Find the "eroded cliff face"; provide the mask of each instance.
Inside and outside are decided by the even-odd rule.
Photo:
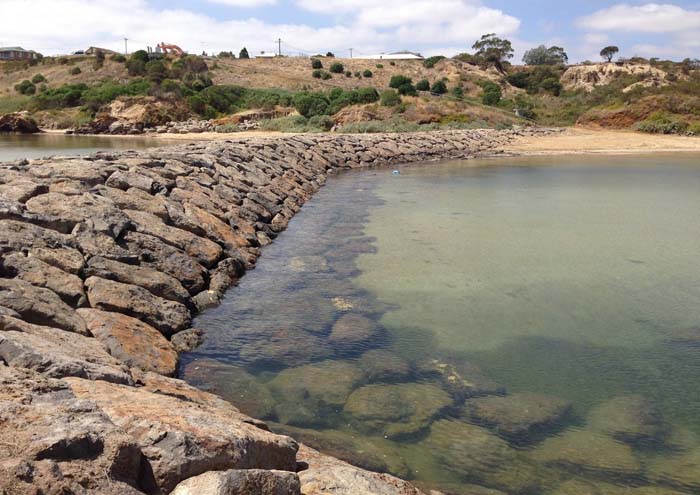
[[[461,131],[427,134],[304,136],[191,144],[147,152],[103,153],[87,158],[57,158],[0,164],[0,471],[0,494],[76,493],[133,494],[239,493],[240,487],[256,488],[256,493],[419,494],[417,490],[399,479],[364,471],[302,447],[289,437],[271,433],[265,424],[240,413],[235,406],[172,377],[176,373],[177,353],[197,343],[201,333],[189,327],[193,314],[217,303],[224,293],[247,270],[253,268],[262,248],[276,237],[311,196],[335,170],[470,156],[495,152],[518,136],[542,131]]]
[[[574,91],[579,90],[590,92],[596,87],[610,84],[623,76],[637,76],[639,81],[622,90],[626,92],[640,85],[645,87],[656,86],[664,86],[670,84],[667,78],[667,72],[647,64],[634,64],[600,63],[602,64],[570,66],[562,76],[561,82],[566,90]]]

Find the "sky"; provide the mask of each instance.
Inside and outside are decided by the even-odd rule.
[[[338,56],[349,57],[351,47],[354,55],[410,50],[426,55],[450,55],[470,51],[475,40],[485,33],[496,33],[511,40],[515,49],[514,63],[520,63],[524,51],[541,44],[563,46],[572,62],[598,60],[600,49],[611,44],[619,46],[622,57],[642,56],[673,59],[700,58],[700,1],[675,1],[671,3],[625,2],[594,0],[568,1],[527,0],[188,0],[0,0],[0,46],[22,46],[48,55],[63,54],[95,46],[123,51],[126,37],[129,52],[162,42],[177,44],[190,53],[230,51],[237,53],[244,45],[252,55],[278,50],[276,40],[282,39],[282,53],[293,55],[333,52]]]

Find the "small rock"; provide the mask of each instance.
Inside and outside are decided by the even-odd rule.
[[[170,495],[297,495],[301,495],[299,478],[297,474],[292,472],[269,470],[271,471],[250,469],[246,470],[212,471],[186,480],[180,483]]]

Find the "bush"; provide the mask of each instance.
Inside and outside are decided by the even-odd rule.
[[[482,85],[483,92],[482,99],[483,104],[493,106],[499,103],[502,97],[502,89],[498,84],[488,81]]]
[[[149,58],[148,53],[144,50],[139,50],[135,52],[130,56],[129,60],[140,61],[142,61],[145,65],[145,63],[149,62]]]
[[[384,67],[384,65],[382,64],[376,64],[375,68],[376,67],[378,69],[383,69]]]
[[[561,93],[562,87],[560,80],[560,73],[556,68],[549,66],[538,66],[528,70],[522,70],[508,75],[506,79],[512,85],[519,88],[524,89],[530,94],[536,94],[541,91],[545,91],[557,96]]]
[[[21,94],[26,95],[32,95],[36,93],[36,87],[30,80],[25,80],[20,83],[14,86],[14,89]]]
[[[250,59],[250,57],[246,47],[244,47],[240,50],[239,55],[239,59]]]
[[[168,71],[165,65],[162,61],[158,60],[154,60],[149,62],[145,64],[146,73],[149,80],[158,84],[160,83],[168,77]]]
[[[355,70],[354,75],[356,78],[360,78],[362,77],[362,73],[360,71],[356,71]]]
[[[189,97],[188,100],[188,104],[191,110],[197,114],[202,115],[206,112],[207,106],[206,102],[203,97],[197,94]]]
[[[352,76],[352,72],[348,70],[348,71],[345,72],[345,75],[347,78],[351,78]]]
[[[393,61],[391,61],[390,64],[390,66],[396,66],[396,63]]]
[[[431,88],[431,93],[439,95],[443,95],[443,94],[447,93],[448,90],[446,85],[444,81],[443,80],[439,80],[434,83]]]
[[[322,74],[321,79],[324,80],[328,80],[332,78],[332,76],[329,72],[323,71]]]
[[[362,75],[366,78],[372,78],[373,76],[373,74],[371,70],[368,69],[364,71]]]
[[[124,84],[113,81],[108,81],[99,85],[93,86],[84,90],[81,96],[83,105],[89,110],[95,112],[104,105],[114,100],[120,96],[134,96],[147,94],[151,86],[148,81],[141,79],[137,79]]]
[[[634,125],[634,129],[641,132],[660,134],[682,134],[688,130],[689,124],[676,116],[662,112],[656,112],[650,116],[645,120]]]
[[[97,70],[101,69],[104,65],[105,55],[101,50],[98,50],[95,55],[95,58],[93,64],[93,70]]]
[[[695,122],[689,125],[687,129],[687,134],[694,136],[700,136],[700,123]]]
[[[34,75],[31,81],[34,84],[38,84],[44,82],[46,82],[46,79],[44,75],[39,73],[39,74]]]
[[[436,56],[433,56],[428,58],[424,60],[423,64],[425,68],[431,69],[441,60],[445,59],[447,57],[440,55]]]
[[[357,90],[357,102],[363,104],[374,103],[378,101],[380,97],[378,91],[374,88],[361,88]]]
[[[462,87],[460,86],[456,86],[452,89],[452,93],[453,97],[460,100],[464,98],[464,91]]]
[[[382,106],[389,107],[395,107],[401,104],[401,97],[396,91],[392,90],[386,90],[381,93],[380,100]]]
[[[430,89],[430,84],[428,80],[427,79],[423,79],[416,84],[416,89],[419,91],[429,91]]]
[[[84,93],[89,88],[84,84],[65,84],[57,88],[48,89],[32,98],[30,105],[33,109],[39,110],[54,109],[58,109],[70,107],[74,107],[79,106]]]
[[[394,75],[390,80],[389,86],[390,88],[397,89],[402,86],[406,84],[410,84],[412,83],[412,79],[408,77],[401,75]]]
[[[345,69],[344,68],[343,64],[338,62],[334,62],[330,67],[330,72],[339,74],[343,73]]]
[[[299,93],[293,97],[292,103],[296,110],[303,116],[308,118],[314,116],[327,114],[330,105],[330,101],[326,96],[320,93]]]
[[[146,63],[141,60],[131,58],[126,63],[126,67],[129,75],[133,77],[134,76],[142,76],[146,74]]]
[[[312,67],[312,69],[322,69],[323,67],[322,61],[318,59],[312,59],[311,63]]]
[[[317,129],[321,131],[327,131],[331,130],[334,125],[334,121],[328,116],[322,115],[317,115],[309,118],[308,123],[308,127],[311,129]]]
[[[125,56],[121,54],[113,54],[110,58],[112,61],[120,63],[124,63],[127,60]]]
[[[81,71],[80,67],[77,67],[77,66],[70,69],[69,72],[70,75],[76,75],[81,74],[82,71]]]
[[[319,79],[321,79],[324,72],[325,71],[319,70],[314,70],[312,73],[312,77]]]

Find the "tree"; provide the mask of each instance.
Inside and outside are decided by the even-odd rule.
[[[557,46],[547,47],[544,45],[539,45],[541,46],[526,51],[523,57],[523,62],[528,65],[562,65],[568,63],[568,57],[563,48]]]
[[[482,101],[485,105],[493,106],[499,103],[502,97],[502,91],[501,87],[497,84],[489,81],[484,83],[482,87],[483,90]]]
[[[608,63],[610,63],[615,55],[619,52],[619,48],[616,46],[608,46],[604,48],[600,51],[600,56],[607,60]]]
[[[476,51],[475,55],[487,63],[493,63],[500,72],[505,72],[503,63],[512,58],[514,50],[509,40],[499,38],[494,32],[483,36],[471,47]]]
[[[430,84],[428,80],[429,79],[423,79],[417,83],[415,88],[419,91],[429,91],[430,89]]]
[[[243,47],[240,52],[239,55],[239,59],[250,59],[250,57],[246,47]]]

